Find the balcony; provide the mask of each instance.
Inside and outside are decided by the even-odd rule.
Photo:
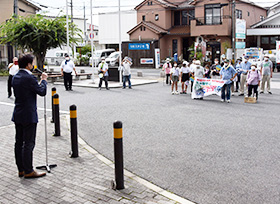
[[[191,36],[211,35],[226,36],[232,35],[231,34],[231,16],[226,15],[224,16],[213,17],[209,17],[203,18],[205,17],[199,17],[191,21]]]

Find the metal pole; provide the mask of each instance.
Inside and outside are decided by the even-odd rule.
[[[232,5],[232,25],[233,23],[232,28],[232,42],[233,58],[235,64],[236,54],[236,15],[235,2],[236,4],[235,0],[233,0]]]
[[[94,84],[94,67],[96,66],[96,62],[94,66],[93,61],[93,27],[92,12],[92,0],[90,2],[90,4],[91,10],[90,8],[91,14],[91,22],[90,29],[90,33],[91,39],[90,37],[91,43],[91,55],[92,71],[92,80]]]
[[[71,37],[74,38],[73,23],[73,1],[71,0],[70,4],[71,8]],[[75,50],[74,47],[75,49],[74,44],[72,41],[71,45],[73,58],[75,57]]]
[[[78,157],[78,144],[77,127],[77,109],[75,105],[71,105],[70,108],[70,122],[71,138],[71,146],[72,152],[71,157],[74,158]]]
[[[51,100],[52,108],[52,116],[51,123],[54,123],[54,107],[53,100],[54,96],[53,98],[54,94],[56,94],[56,89],[54,86],[52,89],[52,94],[51,98],[52,102]]]
[[[84,5],[84,38],[85,36],[84,40],[85,46],[86,44],[87,37],[86,30],[86,20],[85,7],[85,2]]]
[[[122,128],[122,123],[121,121],[117,121],[113,123],[114,131],[114,149],[115,167],[115,173],[116,189],[119,190],[124,189],[124,182],[123,157],[123,144],[122,137],[123,139]]]
[[[54,94],[53,98],[54,110],[54,119],[55,131],[54,136],[60,136],[60,120],[59,105],[59,96],[58,94]]]
[[[18,15],[18,0],[14,0],[14,14],[16,17],[17,19]],[[15,46],[15,56],[18,56],[17,46]]]
[[[69,56],[69,23],[68,20],[69,22],[68,15],[68,0],[66,0],[66,19],[67,33],[67,53]]]
[[[120,67],[122,62],[122,49],[121,34],[121,17],[120,4],[120,0],[118,0],[118,7],[119,11],[118,9],[119,24],[119,50],[120,54],[119,61],[119,81],[121,85],[122,83],[122,79],[121,75],[122,76]]]

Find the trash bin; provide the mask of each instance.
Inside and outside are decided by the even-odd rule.
[[[118,67],[109,67],[108,71],[109,73],[108,81],[119,81],[119,72]]]

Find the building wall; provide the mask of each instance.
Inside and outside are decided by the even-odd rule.
[[[119,42],[119,21],[118,12],[113,12],[115,13],[107,13],[99,14],[99,43],[102,44],[118,44]],[[127,41],[129,40],[129,36],[126,31],[128,31],[136,25],[137,25],[137,15],[136,11],[132,10],[134,11],[127,11],[121,12],[121,37],[122,41]]]
[[[159,39],[159,35],[158,35],[150,30],[150,29],[146,27],[144,32],[144,30],[140,31],[142,30],[139,28],[130,35],[130,40],[138,41],[139,39],[139,41],[144,40],[157,40]]]

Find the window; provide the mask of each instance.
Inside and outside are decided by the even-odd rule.
[[[153,2],[152,1],[148,1],[148,5],[152,5]]]
[[[180,25],[180,11],[175,11],[174,14],[174,25],[176,26]]]
[[[146,30],[144,26],[141,26],[140,29],[140,31],[145,31]]]
[[[211,4],[209,5],[205,5],[205,24],[210,25],[221,24],[221,9],[220,4]]]
[[[142,21],[145,21],[145,15],[142,16]]]
[[[276,49],[276,41],[279,40],[280,40],[280,36],[262,36],[261,39],[261,47],[265,50],[269,50]]]
[[[195,13],[194,15],[194,9],[190,10],[186,10],[181,12],[182,19],[181,23],[182,21],[182,25],[189,25],[191,24],[191,20],[195,19],[194,18]]]
[[[269,37],[262,37],[261,42],[263,44],[269,44]]]
[[[260,17],[260,21],[263,21],[264,20],[264,16],[261,15]]]
[[[159,19],[159,14],[155,14],[155,21],[158,21]]]
[[[242,10],[240,10],[236,9],[236,18],[238,19],[242,19]]]
[[[248,16],[250,16],[250,12],[246,12],[248,13]]]

